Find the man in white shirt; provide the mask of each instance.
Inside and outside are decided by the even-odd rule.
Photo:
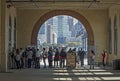
[[[46,64],[47,52],[45,48],[43,48],[42,54],[44,66],[44,68],[46,68]]]
[[[36,54],[36,59],[35,68],[40,68],[40,58],[41,54],[38,48]]]
[[[33,51],[30,49],[28,53],[28,58],[27,56],[28,60],[28,68],[31,68],[32,61]]]

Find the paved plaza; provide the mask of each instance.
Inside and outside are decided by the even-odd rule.
[[[46,67],[48,68],[43,68],[43,64],[41,61],[41,68],[39,69],[32,68],[28,69],[27,68],[25,69],[11,69],[7,71],[9,72],[4,73],[0,73],[0,81],[120,81],[120,70],[113,70],[112,67],[97,67],[97,66],[93,69],[89,69],[89,65],[86,64],[82,67],[77,67],[73,69],[63,68],[50,68]],[[87,62],[87,61],[88,60],[84,61]]]
[[[88,67],[87,66],[77,69],[71,69],[61,68],[63,69],[57,68],[52,68],[40,69],[36,69],[30,68],[32,69],[28,69],[16,70],[18,69],[9,70],[8,72],[4,73],[0,73],[0,81],[120,81],[120,71],[118,70],[106,69],[102,69],[98,67],[95,67],[95,69],[87,69],[84,67]]]

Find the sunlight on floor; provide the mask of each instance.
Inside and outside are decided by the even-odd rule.
[[[113,81],[116,80],[120,80],[120,77],[78,77],[78,80],[89,81],[94,80],[92,81],[101,80],[109,80]],[[56,80],[67,81],[70,80],[68,81],[72,81],[72,78],[53,78],[53,80]]]
[[[53,80],[60,80],[63,81],[61,80],[66,81],[68,80],[69,81],[71,80],[72,81],[72,78],[53,78]]]
[[[102,80],[98,77],[80,77],[79,80],[83,80],[87,81],[91,80],[95,81],[98,80]]]
[[[89,70],[85,70],[81,69],[83,70],[71,70],[74,72],[84,72]]]
[[[93,73],[74,73],[74,75],[93,75]]]
[[[96,71],[100,71],[98,72],[103,71],[107,71],[105,70],[88,70],[90,71],[94,71],[92,72]]]
[[[98,77],[79,77],[78,80],[88,81],[91,80],[102,80]],[[58,80],[67,81],[69,81],[67,80],[72,81],[72,78],[53,78],[53,80]]]
[[[110,81],[119,80],[120,81],[120,77],[100,77],[104,80],[112,80]]]
[[[93,74],[100,75],[113,75],[113,73],[109,72],[98,72],[100,73],[96,72]]]
[[[68,76],[65,77],[67,78],[62,77],[64,78],[53,78],[53,80],[57,80],[66,81],[71,81],[75,80],[79,81],[83,80],[81,81],[92,81],[90,80],[94,81],[105,80],[112,80],[112,81],[116,80],[120,80],[120,77],[110,77],[112,76],[102,77],[101,75],[114,75],[115,74],[111,72],[107,72],[106,70],[54,70],[55,73],[52,74],[57,75],[61,75],[59,76],[64,75],[62,76],[66,75],[79,75],[75,77],[71,77],[71,78]],[[99,77],[94,77],[96,75],[100,75]],[[93,77],[90,77],[89,76],[87,77],[86,75],[89,75]],[[83,77],[78,76],[80,75],[83,75]],[[91,75],[95,75],[93,76]],[[70,73],[67,73],[68,72]]]
[[[53,75],[69,75],[69,73],[53,73]]]
[[[67,70],[53,70],[56,72],[67,72]]]

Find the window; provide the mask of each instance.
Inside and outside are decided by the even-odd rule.
[[[9,41],[11,41],[11,37],[12,25],[11,16],[9,16]]]
[[[117,54],[117,50],[118,38],[117,25],[117,16],[115,14],[114,21],[114,54],[118,55]]]
[[[108,30],[109,34],[109,54],[113,53],[112,52],[112,34],[111,23],[111,19],[109,19],[109,27],[108,28],[109,32]]]
[[[16,18],[14,18],[14,48],[16,48]]]
[[[11,47],[12,41],[11,42],[12,36],[12,23],[11,16],[9,16],[9,28],[8,26],[9,30],[9,36],[8,34],[9,38],[9,42],[8,47],[9,47],[9,51],[11,51]]]

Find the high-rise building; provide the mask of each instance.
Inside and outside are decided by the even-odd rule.
[[[53,19],[53,28],[54,32],[58,35],[58,18],[59,17],[55,16],[51,19]]]
[[[52,26],[53,25],[47,24],[47,43],[52,44],[53,40],[53,30]]]
[[[63,37],[63,17],[64,16],[60,15],[58,17],[58,38],[61,37]]]
[[[68,18],[68,22],[67,20],[69,27],[69,31],[72,31],[73,27],[73,17],[69,16],[67,16]]]
[[[64,15],[61,15],[53,17],[53,29],[58,36],[58,43],[60,43],[63,42],[61,43],[65,42],[65,37],[70,37],[71,36],[71,32],[69,30],[68,20],[68,16]]]
[[[65,43],[67,41],[76,41],[79,39],[77,38],[76,40],[76,36],[81,35],[79,34],[83,34],[84,30],[85,30],[82,24],[76,19],[70,16],[62,15],[58,15],[60,16],[55,16],[49,19],[44,23],[46,24],[43,24],[40,31],[41,37],[46,36],[46,39],[47,43],[53,44],[54,43],[60,43],[58,44],[62,43]],[[47,32],[46,34],[45,36],[45,32]],[[56,42],[56,38],[57,36],[57,40]],[[45,42],[45,39],[44,40]]]
[[[45,43],[47,42],[46,31],[46,21],[41,27],[38,33],[38,38],[37,39],[41,41],[41,45],[43,43]]]
[[[57,44],[57,35],[53,30],[53,44]]]
[[[71,31],[69,31],[68,18],[68,16],[64,15],[63,18],[63,22],[65,22],[61,24],[63,24],[62,28],[63,26],[63,37],[71,37]]]
[[[47,20],[47,24],[53,25],[53,17]]]
[[[45,22],[40,28],[39,32],[37,33],[40,34],[45,34],[45,27],[46,29],[45,24],[46,26]]]

